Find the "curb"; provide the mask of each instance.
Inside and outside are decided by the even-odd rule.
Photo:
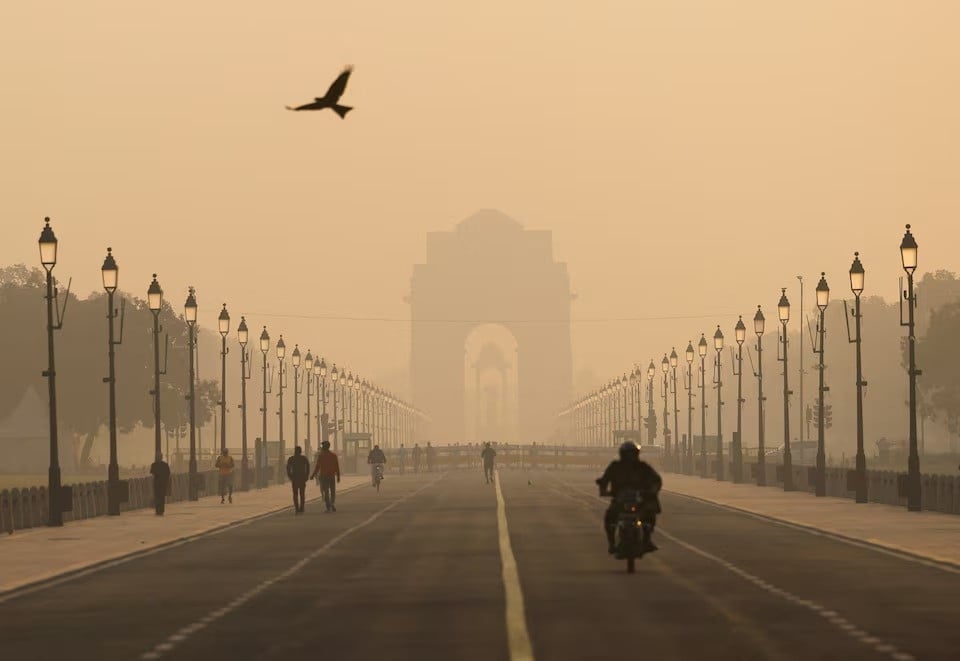
[[[960,563],[930,556],[871,540],[867,540],[828,530],[740,507],[666,489],[662,490],[667,493],[685,498],[718,508],[750,516],[780,525],[840,541],[848,544],[873,550],[902,558],[954,573],[960,573]]]
[[[19,597],[51,587],[115,566],[192,542],[205,537],[221,533],[291,509],[293,504],[227,523],[184,537],[164,542],[99,561],[54,575],[35,580],[7,590],[0,591],[0,604],[10,601]],[[338,491],[338,495],[349,492],[363,485],[357,484]],[[321,495],[304,502],[312,503],[323,500]]]

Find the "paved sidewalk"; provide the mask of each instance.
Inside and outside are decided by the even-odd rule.
[[[233,504],[221,504],[218,496],[206,496],[195,502],[185,501],[167,504],[164,517],[157,516],[152,508],[129,511],[115,517],[103,516],[68,523],[58,528],[42,527],[29,529],[0,537],[0,598],[10,591],[127,556],[154,549],[274,512],[292,507],[292,493],[289,483],[246,492],[235,492]],[[368,476],[344,476],[338,487],[338,495],[347,490],[370,484]],[[307,487],[307,501],[320,498],[319,488],[312,480]]]
[[[960,567],[960,516],[935,512],[909,512],[904,508],[875,503],[857,504],[851,500],[832,497],[817,497],[805,492],[786,492],[774,487],[758,487],[752,484],[738,484],[669,473],[664,476],[665,491],[694,497],[788,523],[861,542]]]

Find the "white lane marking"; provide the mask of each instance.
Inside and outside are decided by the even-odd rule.
[[[903,652],[892,645],[861,630],[842,616],[812,601],[801,598],[785,590],[778,588],[729,562],[680,539],[661,529],[657,529],[661,535],[692,552],[721,566],[765,591],[812,612],[821,617],[830,624],[853,639],[870,646],[877,652],[902,661],[908,661],[915,658],[911,655]]]
[[[227,605],[190,624],[183,627],[150,650],[141,655],[139,659],[148,660],[161,658],[165,652],[171,651],[176,645],[181,644],[191,635],[215,622],[260,594],[273,585],[288,578],[296,573],[309,563],[325,553],[338,543],[353,533],[369,525],[398,505],[437,483],[440,477],[388,505],[360,523],[338,534],[329,541],[278,575],[261,583],[233,600]]]
[[[930,559],[904,551],[885,546],[878,542],[871,542],[859,540],[837,533],[821,530],[805,525],[754,512],[734,506],[716,502],[707,499],[671,491],[664,489],[668,493],[721,509],[810,534],[897,558],[909,562],[955,574],[960,574],[960,567],[954,565],[949,562]]]
[[[129,554],[47,580],[42,580],[37,583],[19,588],[14,588],[5,593],[0,593],[0,604],[31,594],[61,585],[68,582],[108,569],[175,548],[205,538],[221,534],[258,521],[287,511],[294,506],[290,505],[256,515],[249,518],[226,524],[220,527],[198,533],[170,542],[164,543],[142,551],[135,551]],[[349,487],[338,493],[343,494],[357,489],[360,485]],[[321,501],[323,497],[319,496],[305,502],[310,503]]]
[[[500,484],[499,469],[495,473],[495,488],[497,503],[497,513],[499,544],[502,568],[502,578],[505,592],[506,616],[506,623],[509,651],[511,661],[533,661],[534,657],[526,621],[524,599],[519,580],[518,570],[510,539],[505,510],[505,503]]]
[[[870,646],[876,652],[887,655],[896,661],[915,661],[915,657],[864,631],[839,614],[820,605],[811,600],[801,598],[787,591],[777,587],[723,559],[682,540],[658,527],[659,534],[692,552],[721,566],[765,591],[803,608],[807,609],[819,616],[852,639]],[[582,495],[592,497],[592,495],[580,489],[574,489]]]

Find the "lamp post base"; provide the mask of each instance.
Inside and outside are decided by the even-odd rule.
[[[48,518],[47,525],[53,527],[58,527],[63,525],[63,518],[62,514],[63,510],[62,504],[60,501],[62,496],[61,479],[61,471],[59,467],[50,467],[48,473]]]

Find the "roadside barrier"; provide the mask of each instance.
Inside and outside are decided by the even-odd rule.
[[[46,487],[0,489],[0,530],[10,535],[15,531],[46,525],[49,508]],[[108,507],[108,484],[105,480],[73,484],[71,510],[63,512],[64,523],[106,515]],[[152,476],[128,478],[129,495],[127,503],[121,503],[121,512],[153,507],[153,495]],[[185,473],[172,474],[167,497],[167,503],[187,500],[189,496],[189,476]],[[201,471],[204,489],[200,496],[217,494],[217,470]]]

